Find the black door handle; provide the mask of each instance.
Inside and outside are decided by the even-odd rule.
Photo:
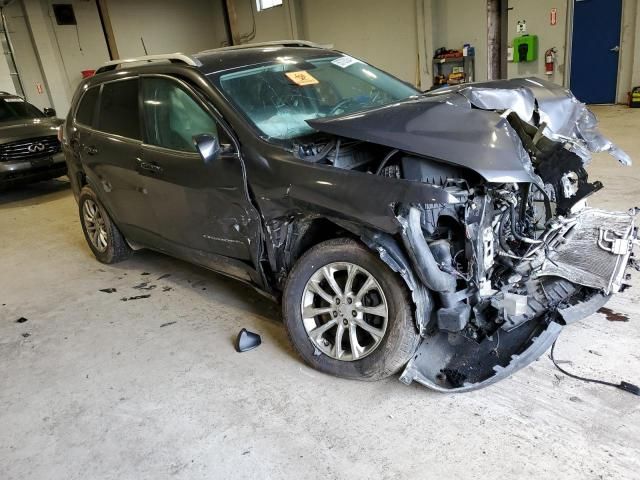
[[[159,174],[163,172],[163,168],[158,165],[154,163],[148,162],[146,162],[138,158],[136,160],[139,169],[156,174]]]
[[[92,145],[90,146],[85,146],[84,148],[85,152],[89,155],[96,155],[98,152],[98,148]]]

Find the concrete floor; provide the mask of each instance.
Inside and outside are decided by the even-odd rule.
[[[513,478],[638,479],[640,470],[640,399],[618,390],[573,380],[558,373],[546,355],[513,377],[482,391],[456,395],[437,394],[417,385],[406,387],[395,378],[376,383],[346,381],[321,374],[305,366],[289,347],[277,307],[240,283],[155,253],[141,252],[125,263],[106,267],[93,259],[80,230],[74,199],[65,182],[51,181],[0,195],[0,479],[52,479],[269,478]],[[557,358],[571,360],[565,367],[588,376],[640,383],[640,275],[634,274],[635,288],[617,296],[608,307],[631,317],[629,322],[610,322],[601,313],[566,329],[557,345]],[[605,131],[639,162],[626,170],[606,155],[598,157],[590,171],[593,177],[601,179],[607,187],[594,198],[591,205],[622,209],[640,204],[640,110],[612,107],[597,109]],[[231,342],[242,326],[262,334],[263,346],[247,354],[235,353]],[[132,287],[147,280],[158,287],[144,293]],[[122,302],[120,298],[149,292],[151,298]],[[106,288],[117,288],[114,294],[99,291]]]

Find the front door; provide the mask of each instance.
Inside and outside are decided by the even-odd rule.
[[[162,242],[177,254],[188,252],[210,253],[245,261],[253,266],[259,239],[259,218],[248,197],[241,159],[230,137],[209,108],[189,86],[178,80],[164,76],[145,76],[142,81],[145,140],[139,173],[146,177],[148,195],[155,213],[156,232]],[[192,137],[204,133],[217,136],[224,150],[213,162],[206,164],[197,152]]]
[[[585,103],[592,104],[615,103],[616,99],[616,94],[621,22],[622,0],[575,0],[574,5],[573,32],[571,62],[570,88],[579,100]]]

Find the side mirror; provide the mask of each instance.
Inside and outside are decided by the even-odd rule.
[[[44,113],[46,117],[56,117],[56,110],[53,108],[44,108]]]
[[[204,133],[193,136],[193,141],[196,149],[203,159],[206,164],[210,163],[216,159],[220,153],[221,147],[218,138],[208,134]]]

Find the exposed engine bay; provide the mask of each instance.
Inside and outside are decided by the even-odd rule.
[[[630,158],[597,131],[595,116],[566,90],[535,78],[450,88],[415,100],[415,115],[410,112],[401,124],[385,123],[387,113],[397,106],[384,107],[371,112],[308,122],[323,134],[297,144],[297,155],[305,161],[387,177],[429,184],[449,194],[450,203],[393,203],[399,235],[363,234],[363,240],[403,277],[411,289],[416,307],[417,327],[424,339],[400,379],[406,383],[416,381],[440,391],[464,391],[480,388],[505,377],[539,357],[552,344],[564,326],[598,311],[613,294],[627,287],[625,269],[635,265],[632,249],[637,242],[636,210],[611,212],[586,207],[586,199],[604,186],[599,182],[590,182],[585,167],[594,152],[607,152],[628,166]],[[442,121],[443,111],[452,112]]]

